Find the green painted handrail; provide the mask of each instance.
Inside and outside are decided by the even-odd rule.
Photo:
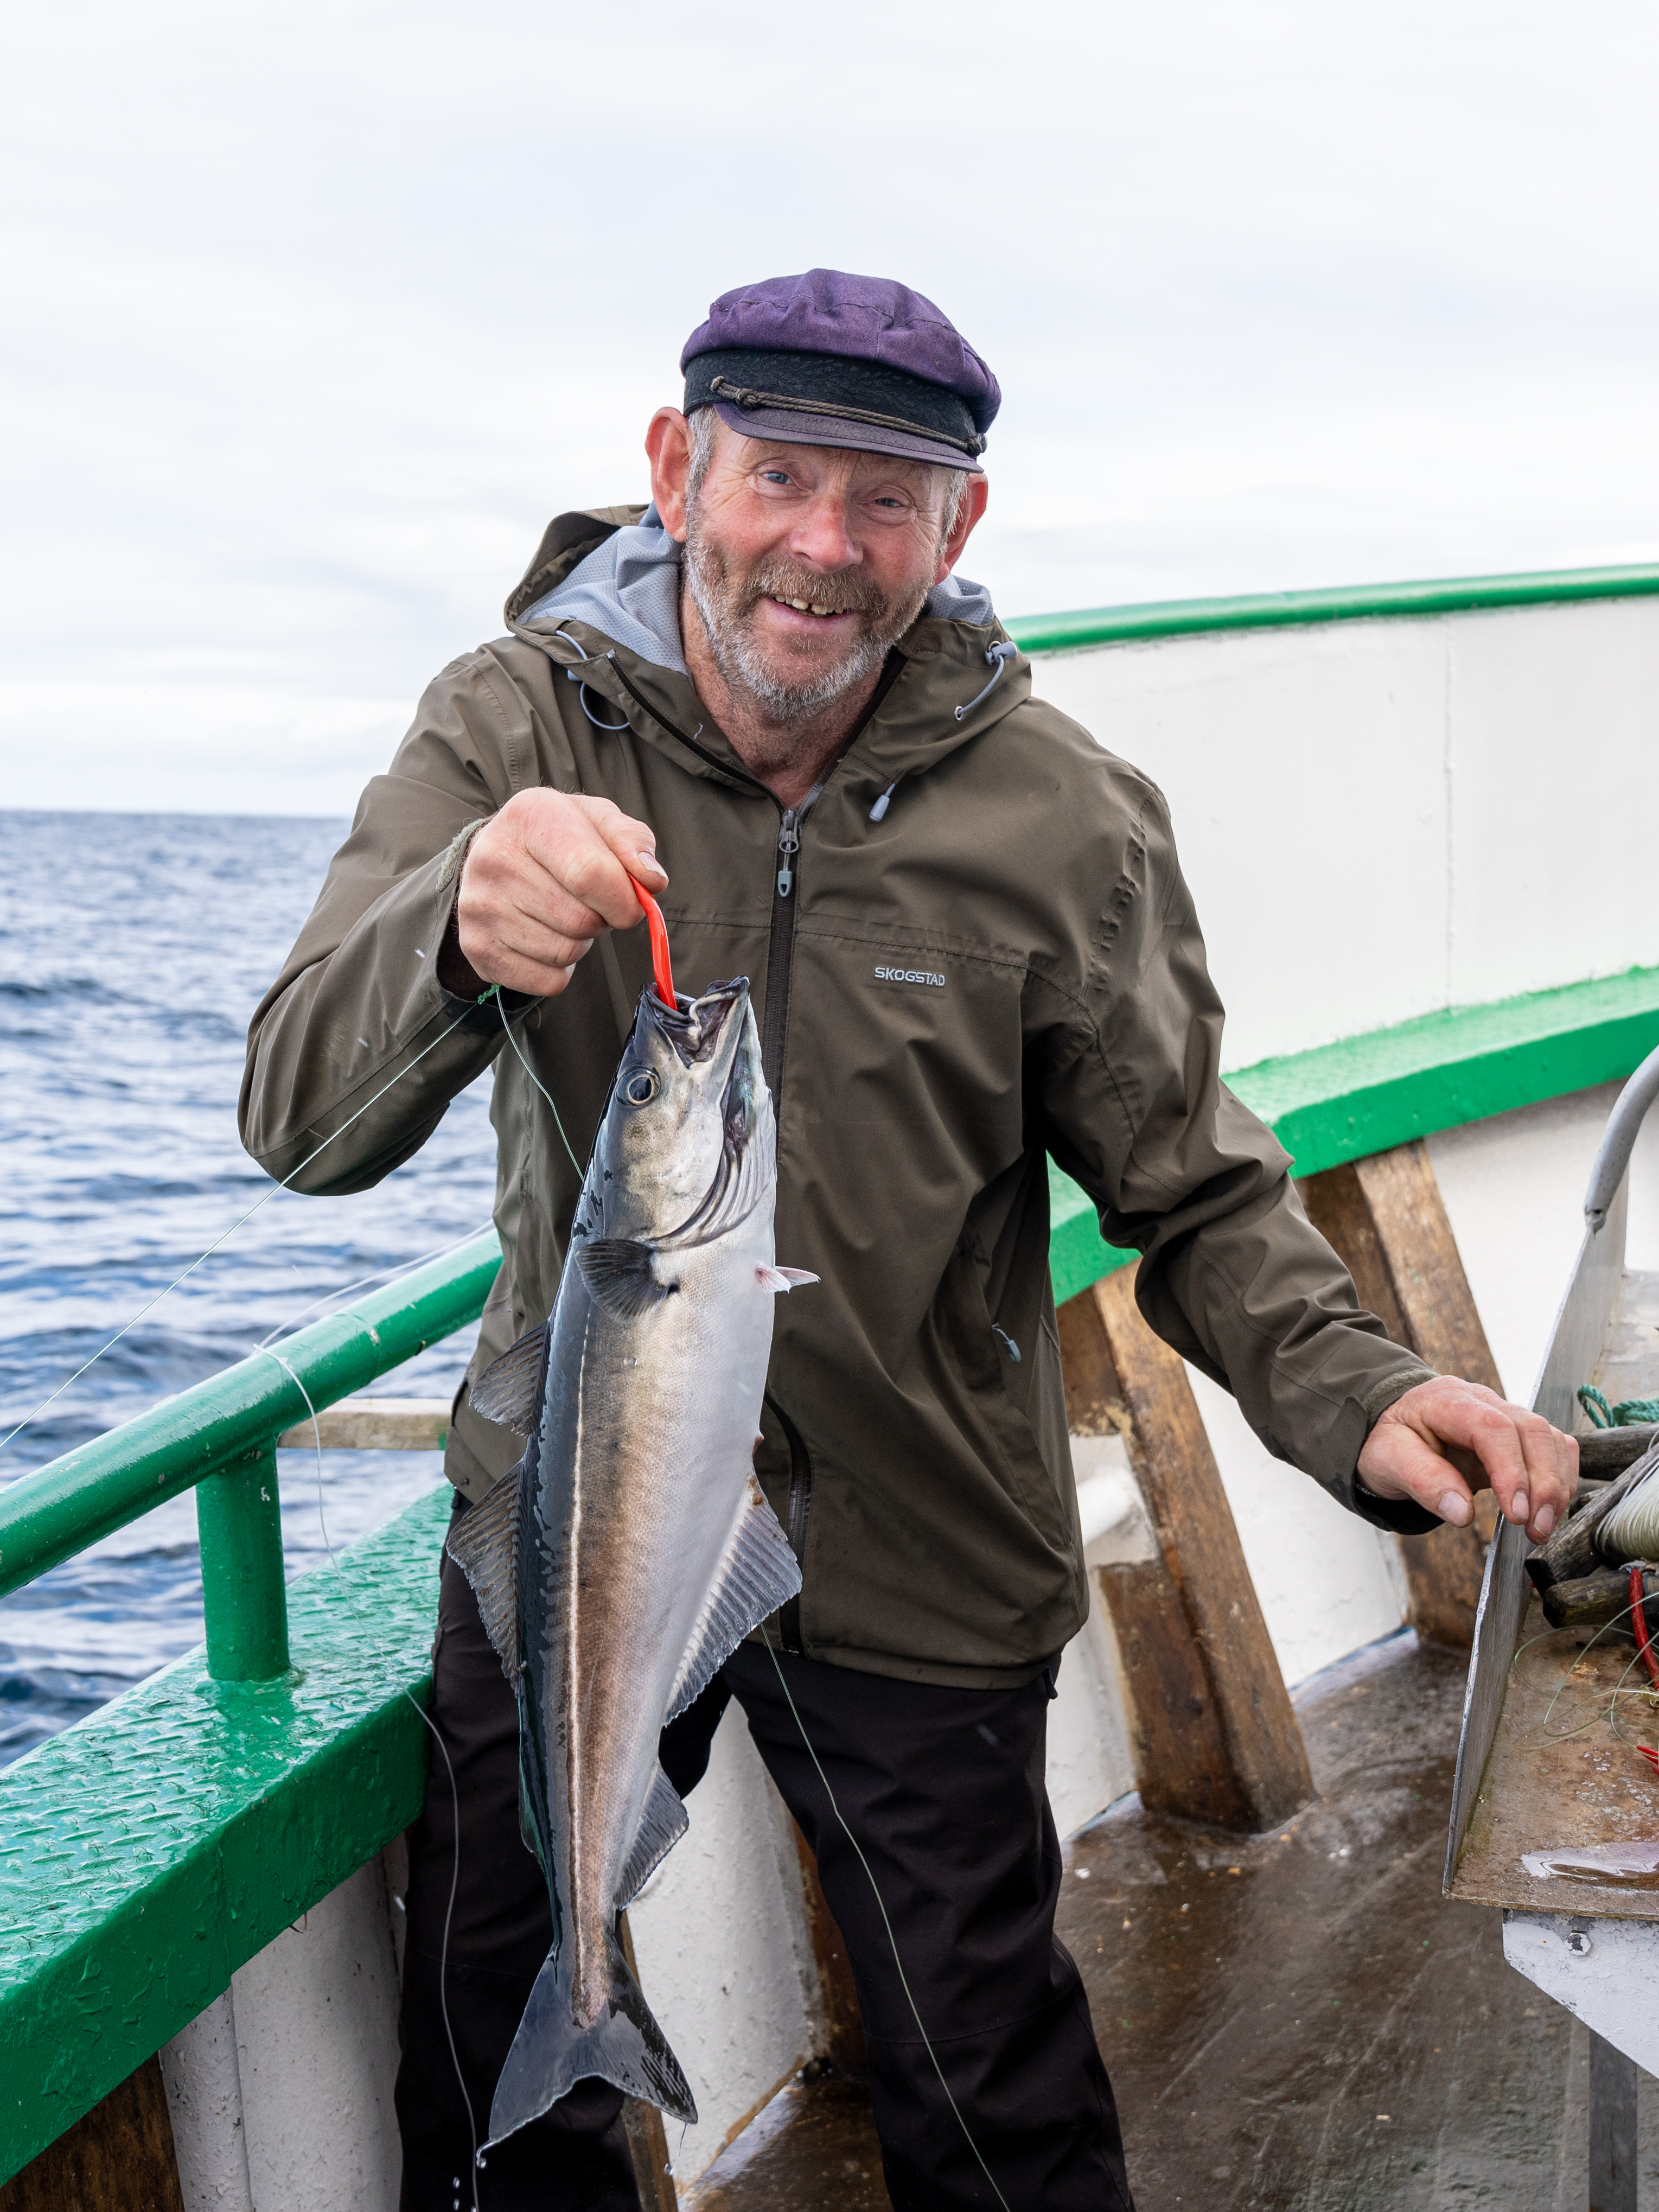
[[[216,1679],[246,1681],[282,1674],[289,1665],[274,1446],[276,1437],[305,1419],[308,1407],[326,1407],[480,1316],[500,1267],[501,1251],[494,1229],[262,1351],[23,1477],[0,1493],[0,1597],[167,1501],[197,1486],[209,1665]]]
[[[1152,603],[1009,618],[1004,627],[1028,653],[1060,652],[1188,635],[1371,619],[1430,617],[1473,611],[1659,594],[1659,566],[1642,565],[1376,585]]]

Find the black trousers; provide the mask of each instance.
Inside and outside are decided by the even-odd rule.
[[[807,1839],[855,1976],[864,2021],[872,2103],[895,2212],[995,2212],[998,2191],[1011,2212],[1129,2212],[1116,2112],[1076,1966],[1052,1933],[1062,1864],[1044,1784],[1045,1685],[1005,1692],[949,1689],[866,1674],[744,1645],[700,1700],[664,1734],[663,1765],[683,1796],[701,1778],[724,1705],[736,1695],[763,1761]],[[455,1787],[434,1751],[425,1807],[412,1838],[398,2111],[404,2149],[403,2212],[467,2212],[471,2139],[485,2137],[491,2094],[552,1932],[545,1883],[519,1835],[516,1708],[462,1574],[445,1559],[431,1713],[453,1763]],[[477,2185],[480,2212],[638,2212],[617,2091],[597,2081],[582,2083],[548,2114],[492,2152]]]

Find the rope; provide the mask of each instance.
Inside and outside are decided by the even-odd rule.
[[[1595,1429],[1606,1429],[1616,1426],[1659,1424],[1659,1398],[1632,1399],[1611,1405],[1600,1389],[1589,1384],[1580,1387],[1577,1398]]]

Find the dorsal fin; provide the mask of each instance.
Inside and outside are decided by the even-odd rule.
[[[622,1877],[616,1903],[624,1908],[638,1893],[674,1844],[686,1833],[690,1824],[685,1806],[659,1765]]]
[[[535,1432],[539,1419],[544,1350],[550,1324],[544,1322],[525,1334],[469,1388],[468,1403],[483,1417],[526,1437]]]
[[[523,1665],[520,1645],[516,1594],[519,1521],[523,1462],[496,1481],[483,1500],[469,1510],[450,1532],[446,1548],[465,1575],[477,1601],[481,1619],[509,1682],[516,1684]]]
[[[689,1706],[751,1630],[801,1590],[801,1573],[783,1529],[751,1474],[749,1478],[744,1510],[726,1547],[687,1648],[669,1700],[669,1721]]]

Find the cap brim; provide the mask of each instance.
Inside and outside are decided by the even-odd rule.
[[[957,447],[921,434],[894,430],[834,416],[769,407],[746,409],[716,399],[709,403],[725,426],[745,436],[787,443],[866,452],[911,462],[982,474],[982,464]]]

